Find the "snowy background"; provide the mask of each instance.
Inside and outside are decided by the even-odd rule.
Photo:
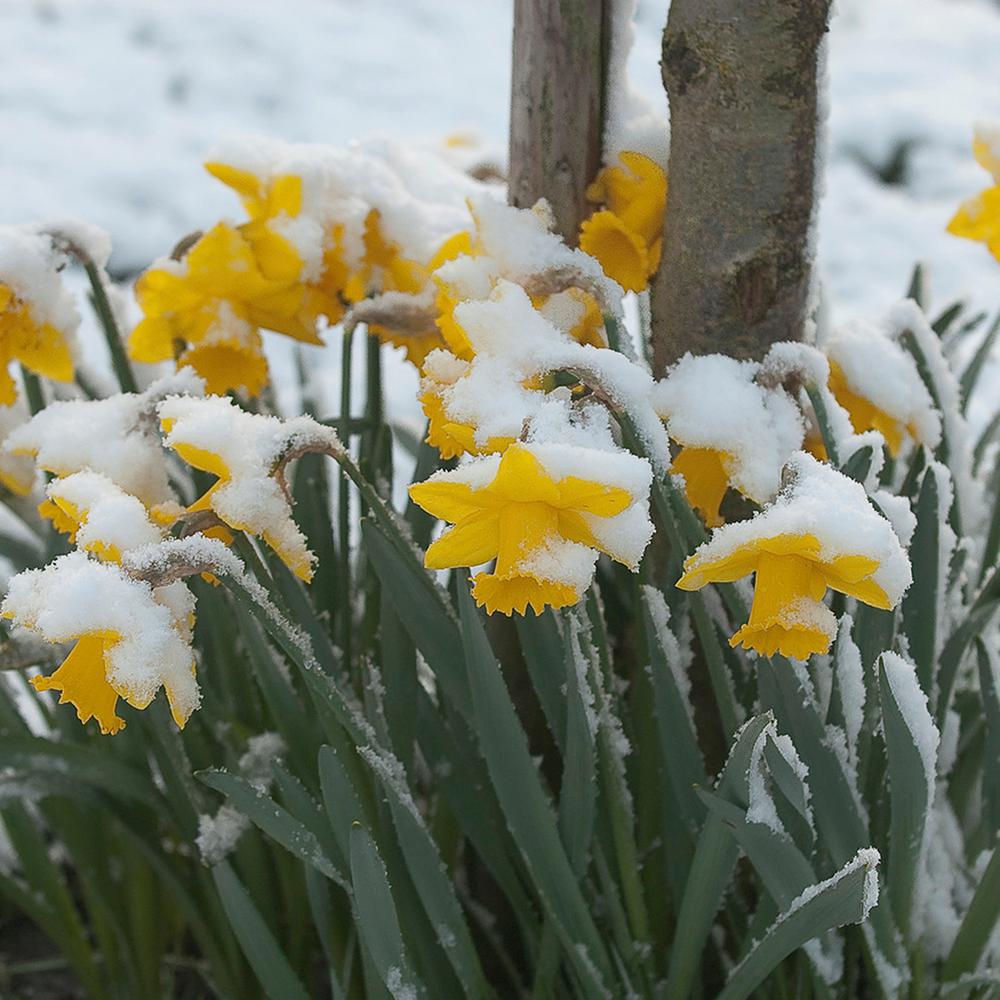
[[[5,140],[0,165],[0,223],[77,215],[109,229],[116,245],[111,270],[128,276],[171,248],[180,236],[238,211],[234,197],[200,169],[207,150],[227,134],[257,132],[293,139],[339,142],[377,131],[431,144],[456,131],[473,132],[488,152],[504,155],[509,99],[511,0],[97,0],[0,0],[0,36],[5,41],[0,103]],[[933,313],[959,296],[992,313],[1000,304],[1000,268],[983,247],[948,236],[943,229],[959,201],[988,185],[989,177],[972,160],[970,145],[973,122],[1000,118],[1000,93],[993,68],[1000,45],[1000,7],[986,0],[838,0],[828,54],[828,153],[818,237],[820,265],[831,316],[877,315],[904,291],[916,258],[930,266]],[[663,3],[641,0],[630,71],[635,87],[666,107],[658,80],[659,35],[666,16]],[[393,363],[389,383],[401,389],[410,375]],[[279,370],[286,345],[271,351]]]

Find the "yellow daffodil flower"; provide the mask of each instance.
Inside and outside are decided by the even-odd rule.
[[[824,560],[819,539],[811,534],[754,538],[722,558],[708,561],[696,554],[686,560],[683,574],[676,586],[683,590],[694,591],[711,582],[731,582],[755,572],[754,598],[749,619],[731,638],[730,644],[756,650],[763,656],[782,655],[804,661],[812,653],[826,653],[836,629],[835,618],[821,602],[828,588],[845,594],[877,608],[890,609],[892,605],[884,589],[870,577],[879,567],[878,560],[863,554],[843,555]]]
[[[441,478],[410,486],[410,496],[422,509],[454,525],[427,549],[425,565],[433,570],[476,565],[496,560],[495,570],[474,576],[473,598],[490,613],[523,614],[529,604],[538,615],[546,606],[561,607],[576,603],[581,595],[574,583],[540,571],[543,556],[554,543],[569,542],[613,555],[591,529],[590,518],[608,518],[620,514],[634,502],[630,492],[621,488],[573,476],[553,479],[527,445],[513,444],[501,455],[494,480],[479,488]]]
[[[30,415],[27,407],[21,399],[10,406],[0,406],[0,485],[16,496],[23,497],[30,495],[35,481],[35,466],[31,456],[15,454],[5,448],[4,444],[11,432],[26,423]]]
[[[995,152],[996,144],[987,140],[984,135],[977,134],[973,143],[973,151],[977,162],[992,174],[995,184],[977,195],[963,202],[947,226],[947,231],[954,235],[986,244],[993,256],[1000,261],[1000,159]]]
[[[61,703],[73,703],[81,723],[96,719],[103,734],[115,734],[125,727],[125,721],[116,714],[117,701],[120,697],[139,710],[148,707],[160,687],[165,688],[172,716],[181,729],[200,701],[190,643],[195,598],[182,582],[155,589],[126,576],[117,565],[93,561],[80,551],[63,556],[42,569],[26,571],[13,579],[3,603],[1,615],[52,643],[75,641],[74,647],[58,669],[48,676],[35,676],[31,682],[37,691],[59,690]],[[81,604],[87,607],[92,626],[80,628]]]
[[[899,454],[905,437],[918,438],[917,428],[912,424],[905,424],[881,409],[868,399],[852,389],[841,367],[831,359],[830,366],[829,388],[837,401],[847,412],[855,432],[860,433],[869,430],[875,430],[882,434],[891,455],[895,457]]]
[[[67,334],[51,324],[37,319],[30,304],[17,296],[11,287],[0,281],[0,406],[11,406],[17,398],[16,384],[9,371],[9,362],[16,360],[35,373],[57,381],[70,382],[74,375],[73,361]]]
[[[667,179],[664,170],[652,160],[637,152],[625,151],[618,156],[621,164],[604,168],[587,190],[588,200],[606,207],[591,215],[581,226],[579,244],[582,249],[599,261],[607,274],[627,290],[638,292],[646,288],[650,277],[658,267],[662,244],[662,229],[667,197]]]

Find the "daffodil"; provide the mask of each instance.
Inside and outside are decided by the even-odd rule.
[[[854,322],[836,330],[822,346],[829,362],[829,389],[838,404],[845,410],[856,433],[874,430],[882,434],[891,455],[898,455],[905,441],[912,440],[933,448],[940,439],[940,416],[912,358],[891,334],[888,326],[864,322]]]
[[[39,506],[40,513],[51,521],[57,530],[66,534],[81,550],[92,553],[104,561],[119,562],[123,552],[162,540],[165,532],[138,498],[124,491],[104,475],[89,471],[81,471],[53,481],[47,485],[45,501]]]
[[[604,168],[587,190],[588,199],[605,207],[591,215],[581,226],[579,242],[581,249],[601,262],[606,274],[627,290],[638,292],[646,288],[650,277],[658,267],[662,244],[662,229],[667,197],[667,177],[661,166],[638,152],[624,151],[619,156],[620,163]]]
[[[178,365],[189,365],[205,380],[206,393],[220,395],[230,391],[244,391],[250,398],[259,395],[268,380],[268,363],[264,354],[261,334],[255,327],[233,315],[227,305],[223,303],[218,315],[218,322],[210,328],[201,339],[188,345],[176,360]]]
[[[490,613],[523,614],[529,605],[538,614],[547,606],[563,607],[577,602],[591,579],[597,554],[601,551],[634,568],[649,537],[642,493],[649,485],[648,465],[627,455],[592,452],[593,464],[608,463],[615,471],[628,470],[631,488],[571,474],[553,473],[552,467],[587,458],[587,449],[514,443],[500,457],[492,456],[410,487],[410,497],[426,511],[454,525],[427,549],[425,563],[432,570],[479,565],[496,559],[494,570],[473,577],[473,598]],[[616,530],[630,511],[633,532]]]
[[[802,452],[791,461],[792,485],[770,506],[750,520],[723,527],[684,563],[684,572],[676,586],[692,592],[710,583],[731,582],[755,573],[753,605],[748,621],[730,638],[731,645],[740,645],[766,656],[779,654],[804,661],[812,653],[826,653],[836,632],[836,619],[821,601],[829,588],[886,611],[896,606],[911,579],[909,563],[889,522],[873,511],[860,485]]]
[[[13,405],[18,390],[9,370],[10,362],[17,361],[35,373],[56,381],[69,382],[74,378],[73,341],[79,320],[72,297],[64,286],[60,272],[65,261],[49,235],[33,226],[0,226],[0,249],[3,263],[0,267],[0,406]]]
[[[189,509],[190,513],[210,509],[230,528],[260,537],[300,579],[311,580],[315,558],[292,517],[290,502],[274,472],[284,452],[305,434],[333,436],[332,432],[305,416],[284,422],[275,417],[246,413],[227,397],[198,398],[177,396],[163,400],[158,409],[166,444],[194,468],[215,475],[216,481]]]
[[[946,228],[949,233],[972,240],[985,243],[994,257],[1000,260],[1000,157],[997,152],[1000,147],[1000,137],[995,130],[979,128],[973,140],[973,152],[978,163],[992,174],[995,185],[964,201]]]
[[[793,453],[802,446],[804,427],[799,407],[782,387],[760,384],[761,364],[720,355],[687,355],[681,358],[654,388],[651,403],[666,424],[670,439],[680,447],[669,471],[683,476],[686,496],[708,527],[717,527],[724,522],[719,509],[727,490],[731,487],[758,505],[770,500],[780,488],[782,469]]]
[[[136,295],[145,315],[129,337],[129,352],[136,361],[155,362],[174,358],[179,344],[198,344],[215,326],[232,316],[256,328],[270,329],[307,343],[322,344],[315,328],[320,309],[316,299],[296,276],[303,265],[293,246],[275,233],[255,246],[242,231],[221,222],[197,241],[182,262],[167,260],[145,272],[136,283]]]
[[[31,679],[37,691],[59,690],[61,703],[73,703],[81,722],[96,719],[103,734],[115,734],[126,725],[116,712],[119,697],[138,709],[147,708],[161,686],[165,688],[172,716],[181,728],[199,703],[194,658],[189,644],[195,598],[182,582],[155,589],[125,575],[116,564],[93,561],[82,551],[63,556],[42,569],[26,571],[13,578],[2,606],[2,616],[51,643],[76,642],[72,650],[55,673]]]

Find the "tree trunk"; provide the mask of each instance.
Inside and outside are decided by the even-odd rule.
[[[589,213],[584,191],[601,167],[602,101],[607,32],[604,25],[604,0],[515,0],[509,148],[509,197],[512,204],[526,209],[545,196],[553,209],[557,231],[571,244],[575,246],[580,223]]]
[[[663,37],[661,70],[669,98],[671,125],[668,201],[661,268],[653,286],[653,354],[656,372],[688,351],[697,354],[722,352],[743,358],[760,358],[774,341],[802,338],[810,296],[811,234],[816,188],[818,112],[817,86],[819,46],[827,29],[831,0],[673,0]]]

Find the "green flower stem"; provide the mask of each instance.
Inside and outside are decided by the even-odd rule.
[[[339,476],[338,493],[338,531],[339,549],[338,586],[340,597],[340,643],[344,666],[349,676],[351,671],[353,618],[351,610],[350,496],[350,487],[347,474]],[[338,431],[343,442],[345,452],[349,457],[351,438],[350,428],[351,404],[352,351],[354,336],[354,324],[349,322],[344,325],[342,345],[340,425]],[[342,471],[346,471],[345,464],[341,463]]]
[[[34,416],[45,408],[45,402],[40,381],[37,375],[22,364],[21,370],[26,399],[30,413]]]
[[[86,258],[77,251],[76,255],[83,265],[91,286],[91,299],[109,348],[112,364],[118,382],[123,392],[137,393],[139,389],[127,355],[122,337],[108,298],[103,276],[93,261]]]

